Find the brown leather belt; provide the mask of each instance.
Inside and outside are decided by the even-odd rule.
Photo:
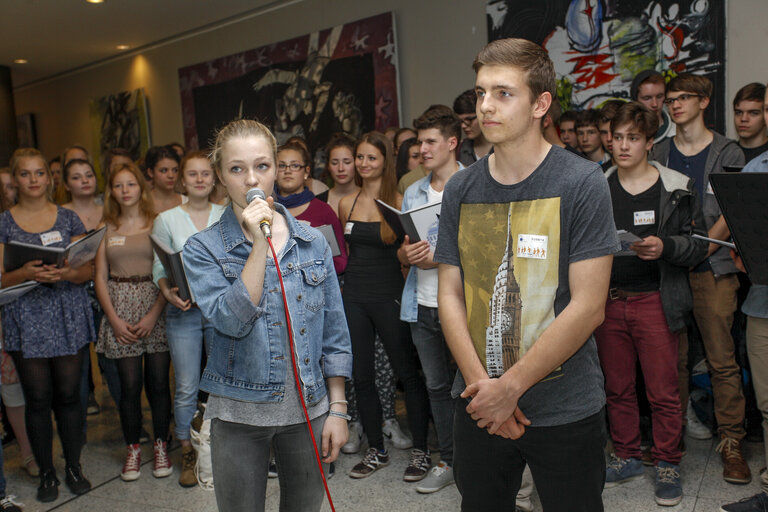
[[[612,300],[625,300],[631,297],[635,297],[639,296],[648,295],[656,292],[651,291],[641,292],[636,292],[620,290],[615,288],[609,289],[608,298]]]
[[[152,281],[152,275],[138,276],[119,277],[110,275],[108,280],[114,281],[120,283],[135,283],[148,282]]]

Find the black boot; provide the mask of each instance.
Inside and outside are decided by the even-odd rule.
[[[88,492],[91,488],[91,483],[82,475],[81,467],[78,463],[77,465],[65,467],[65,482],[72,493],[76,495],[80,495]]]
[[[40,478],[41,482],[37,492],[37,500],[44,503],[55,501],[58,497],[58,487],[59,483],[54,469],[50,469],[41,473]]]

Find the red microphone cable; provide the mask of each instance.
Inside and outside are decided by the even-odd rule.
[[[272,253],[281,289],[282,297],[284,306],[289,343],[291,354],[291,359],[294,376],[304,415],[312,442],[318,466],[323,482],[325,490],[332,512],[336,511],[331,496],[323,468],[321,459],[308,413],[298,372],[296,362],[293,334],[286,294],[277,256],[270,236],[266,238]]]

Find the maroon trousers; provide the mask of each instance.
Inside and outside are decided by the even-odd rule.
[[[605,321],[595,332],[599,356],[606,382],[607,414],[616,455],[622,458],[641,458],[639,419],[639,411],[636,394],[636,363],[639,359],[645,382],[647,396],[652,412],[654,446],[651,453],[655,462],[662,461],[678,465],[681,459],[679,444],[682,433],[682,418],[679,394],[677,369],[679,336],[669,331],[663,311],[659,292],[618,300],[607,300]]]

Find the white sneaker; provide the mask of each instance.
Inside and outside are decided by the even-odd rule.
[[[687,427],[686,431],[688,436],[694,439],[703,440],[711,439],[713,435],[710,429],[699,420],[694,410],[690,401],[689,400],[686,413],[687,417]]]
[[[433,493],[438,491],[445,487],[454,483],[453,468],[442,461],[437,465],[432,467],[427,475],[419,484],[416,488],[417,492],[425,494]]]
[[[364,435],[362,425],[358,422],[350,422],[348,427],[349,431],[349,441],[341,448],[341,452],[347,454],[353,454],[359,452]]]
[[[391,419],[385,420],[383,424],[383,436],[390,441],[395,448],[400,449],[409,449],[413,447],[413,442],[411,438],[403,433],[396,419],[392,417]]]

